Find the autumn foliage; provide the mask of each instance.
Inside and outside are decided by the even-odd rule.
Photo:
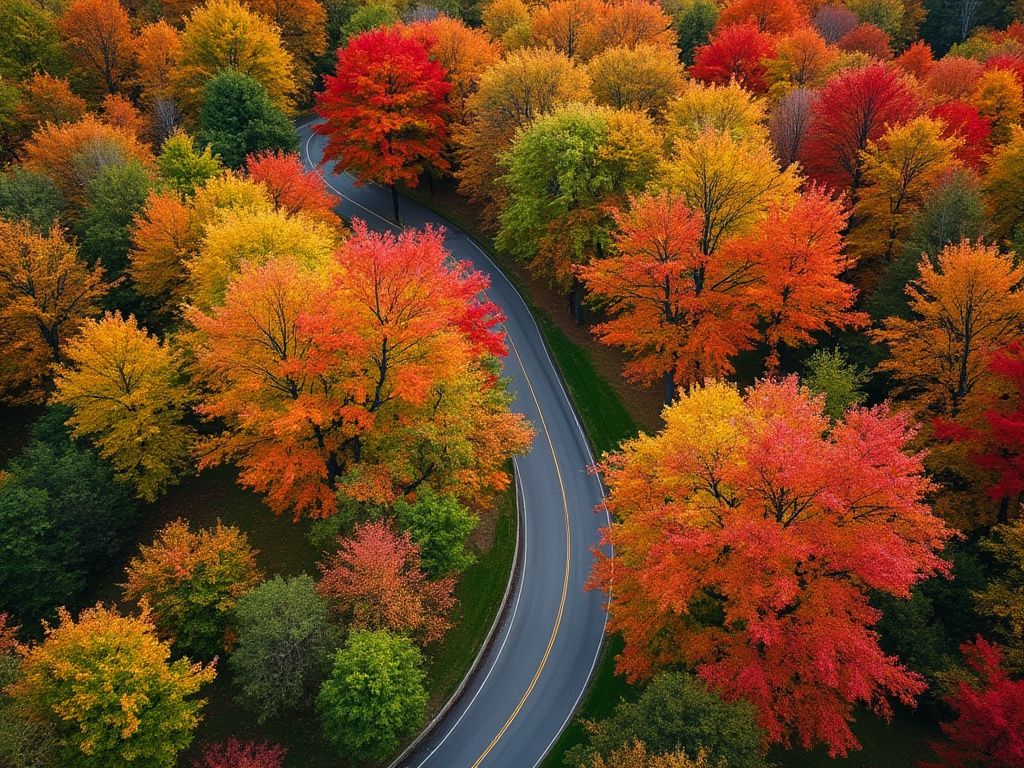
[[[249,178],[262,184],[268,191],[274,206],[289,214],[303,213],[309,217],[336,228],[341,228],[340,219],[333,210],[339,201],[328,189],[322,177],[314,171],[307,170],[297,155],[278,152],[265,152],[249,156],[246,160],[246,168]]]
[[[280,746],[267,743],[241,742],[233,737],[224,743],[211,745],[205,749],[201,758],[193,763],[194,768],[281,768],[285,755],[285,750]]]
[[[615,561],[600,553],[591,584],[609,591],[612,628],[623,635],[626,645],[617,667],[631,679],[645,678],[664,664],[686,663],[728,700],[744,698],[754,703],[769,740],[808,746],[823,742],[834,756],[858,747],[848,724],[856,704],[889,716],[888,695],[909,704],[924,687],[922,680],[880,649],[873,626],[881,614],[868,603],[872,591],[905,598],[914,584],[947,568],[937,554],[951,533],[924,503],[933,486],[924,476],[921,456],[905,452],[914,433],[906,417],[882,407],[852,410],[831,428],[817,400],[790,379],[760,383],[742,395],[732,386],[717,382],[693,389],[665,411],[665,430],[627,443],[601,465],[610,490],[607,503],[616,520],[604,535],[615,550]]]
[[[352,538],[340,540],[338,550],[319,566],[322,574],[317,588],[349,625],[358,629],[385,630],[410,635],[427,644],[439,640],[450,626],[447,615],[455,603],[453,595],[454,578],[448,576],[431,582],[422,569],[419,551],[407,532],[396,533],[385,523],[375,522],[358,526]]]

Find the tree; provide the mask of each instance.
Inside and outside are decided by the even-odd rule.
[[[223,305],[208,316],[193,311],[189,316],[196,329],[197,374],[209,389],[199,413],[226,420],[227,432],[211,438],[204,464],[232,459],[241,467],[240,483],[265,493],[271,509],[322,518],[335,513],[337,493],[362,501],[389,502],[427,482],[440,493],[454,493],[463,501],[487,499],[492,491],[508,485],[502,462],[528,444],[531,436],[521,417],[508,414],[509,399],[488,356],[504,353],[497,311],[481,295],[487,280],[464,264],[448,267],[440,233],[431,230],[390,235],[372,234],[357,220],[353,235],[336,253],[336,274],[330,283],[284,259],[263,266],[245,265],[229,287]],[[278,470],[284,460],[297,471],[284,474]]]
[[[180,54],[181,44],[181,35],[177,29],[162,19],[141,28],[136,39],[136,79],[141,88],[143,101],[150,104],[158,100],[165,100],[173,98],[173,79],[175,64]]]
[[[1021,83],[1016,74],[1004,69],[995,69],[980,75],[972,100],[981,115],[991,120],[991,141],[996,145],[1004,144],[1011,139],[1015,128],[1019,123],[1024,110],[1024,96]]]
[[[194,763],[194,768],[282,768],[286,750],[281,746],[269,743],[241,742],[231,737],[226,743],[211,745],[204,750],[202,758]]]
[[[187,295],[191,305],[203,311],[222,304],[228,285],[244,263],[253,266],[262,265],[274,259],[286,259],[311,272],[324,272],[332,260],[332,253],[337,243],[336,231],[319,222],[313,221],[303,214],[289,215],[280,210],[244,207],[237,207],[221,213],[219,218],[205,227],[202,244],[186,264],[188,277]]]
[[[945,741],[932,741],[931,746],[938,762],[922,762],[922,768],[966,768],[983,765],[993,768],[1009,768],[1020,763],[1024,756],[1024,680],[1012,680],[1002,666],[1002,655],[998,647],[990,644],[979,635],[973,643],[964,644],[961,649],[971,674],[971,680],[959,682],[955,693],[946,697],[946,702],[957,715],[954,721],[942,724]]]
[[[67,409],[51,407],[34,427],[32,442],[10,463],[0,493],[0,608],[29,621],[52,616],[55,605],[77,605],[87,584],[109,568],[133,534],[139,516],[129,489],[116,480],[110,467],[91,451],[73,442],[64,424]]]
[[[772,38],[758,29],[755,24],[739,24],[717,29],[708,42],[696,50],[690,72],[694,78],[711,83],[726,84],[733,80],[754,93],[764,93],[768,87],[765,61],[774,57],[776,52]]]
[[[873,64],[863,68],[844,71],[832,78],[824,87],[814,106],[808,135],[802,146],[800,159],[810,178],[839,191],[850,189],[855,196],[863,182],[863,153],[870,141],[877,141],[887,129],[908,121],[918,113],[918,98],[912,86],[899,74],[880,64]]]
[[[72,91],[67,79],[54,77],[45,73],[36,73],[20,85],[20,98],[15,117],[18,127],[19,138],[24,138],[47,123],[52,123],[58,125],[75,122],[84,117],[87,111],[87,102]]]
[[[552,48],[570,59],[579,59],[584,61],[598,52],[595,30],[597,16],[608,9],[601,0],[558,0],[533,10],[530,15],[530,37],[542,47]]]
[[[208,83],[219,74],[232,72],[255,80],[265,91],[271,103],[279,110],[291,109],[295,85],[293,77],[294,61],[283,45],[279,30],[272,21],[251,10],[236,0],[210,0],[206,4],[193,10],[186,20],[174,75],[174,91],[187,115],[195,119],[199,114],[208,95]]]
[[[1019,232],[1024,221],[1024,208],[1021,204],[1021,180],[1024,176],[1024,128],[1015,128],[1010,141],[997,148],[991,157],[983,179],[983,195],[993,236],[1000,242],[1011,242]]]
[[[434,581],[429,581],[422,568],[418,546],[414,544],[408,531],[397,534],[381,521],[358,525],[352,538],[338,540],[338,549],[320,566],[321,576],[317,590],[341,616],[346,625],[357,629],[386,630],[410,636],[425,644],[440,640],[450,625],[447,616],[454,604],[454,578],[444,577]]]
[[[949,567],[937,554],[951,533],[924,501],[934,488],[925,475],[921,456],[905,452],[913,433],[909,420],[882,407],[852,410],[832,426],[823,412],[823,401],[798,388],[795,378],[760,382],[743,395],[726,383],[711,383],[690,390],[664,412],[666,427],[659,435],[629,441],[601,465],[610,493],[606,502],[616,521],[605,531],[604,542],[615,547],[610,629],[623,635],[626,644],[617,668],[635,681],[668,664],[684,662],[727,701],[751,700],[770,742],[824,743],[834,756],[858,747],[848,723],[857,704],[889,717],[888,695],[908,704],[925,687],[922,680],[880,649],[873,626],[881,614],[868,603],[872,592],[906,597],[914,584]],[[599,553],[591,584],[609,591],[613,570],[611,558]]]
[[[833,69],[838,53],[833,47],[827,45],[821,36],[812,29],[805,27],[777,40],[775,56],[766,62],[767,74],[771,83],[770,91],[774,93],[785,92],[792,88],[815,87],[823,85]]]
[[[127,130],[108,125],[89,115],[79,122],[57,126],[50,123],[35,132],[25,147],[24,169],[44,175],[57,185],[69,206],[77,212],[87,203],[88,184],[104,169],[136,160],[145,168],[152,167],[153,159],[150,150]]]
[[[256,712],[260,722],[304,709],[311,704],[330,667],[329,658],[339,644],[338,632],[331,624],[327,602],[317,594],[313,579],[306,575],[286,579],[279,576],[256,587],[240,598],[235,609],[235,628],[237,644],[229,659],[234,678],[241,690],[243,704]]]
[[[420,552],[422,568],[428,577],[435,580],[453,574],[461,573],[474,562],[475,558],[466,548],[466,539],[479,524],[479,518],[452,496],[440,496],[428,487],[423,487],[412,502],[402,499],[397,500],[393,506],[396,523],[401,530],[407,531]]]
[[[332,673],[318,694],[317,705],[325,735],[339,752],[358,760],[385,758],[394,752],[401,740],[421,725],[426,717],[427,696],[422,668],[422,654],[409,640],[384,631],[373,632],[358,630],[353,632],[334,658]]]
[[[620,109],[629,109],[648,113],[653,119],[663,115],[669,102],[682,88],[684,74],[677,55],[669,49],[645,45],[634,48],[619,47],[607,49],[589,61],[588,68],[592,83],[591,90],[597,103]]]
[[[0,41],[0,73],[6,79],[20,80],[29,77],[32,73],[42,71],[60,75],[66,71],[67,65],[54,16],[30,0],[7,0],[0,8],[0,27],[6,31]]]
[[[1024,669],[1024,519],[1019,519],[1011,523],[996,526],[991,537],[984,543],[984,547],[991,553],[1004,569],[1002,575],[992,580],[976,595],[980,612],[997,620],[999,633],[1006,643],[1005,651],[1008,667],[1018,673]]]
[[[891,35],[896,35],[900,30],[905,10],[904,0],[846,0],[848,6],[857,16],[859,21],[873,24]]]
[[[748,232],[764,218],[772,205],[783,203],[794,195],[798,182],[794,167],[781,170],[765,143],[759,139],[736,139],[719,131],[705,130],[693,139],[677,141],[674,152],[665,166],[659,186],[682,196],[686,203],[699,213],[701,219],[700,250],[706,255],[715,254],[729,238]]]
[[[846,34],[854,29],[859,22],[856,14],[844,5],[836,3],[826,3],[814,14],[813,23],[814,27],[828,44],[834,44]]]
[[[681,60],[688,65],[692,64],[695,52],[698,48],[707,43],[711,33],[715,28],[720,9],[719,5],[713,0],[682,0],[672,12],[674,26],[676,30],[678,39],[677,43],[681,53]]]
[[[724,28],[731,25],[744,24],[755,24],[760,31],[773,34],[786,34],[794,31],[807,22],[797,0],[730,0],[724,6],[718,18],[718,28]]]
[[[130,256],[130,274],[135,290],[142,295],[158,301],[161,314],[173,317],[186,298],[186,263],[197,256],[201,242],[201,230],[191,209],[176,192],[154,192],[150,193],[142,210],[136,214],[132,228],[133,247]]]
[[[219,156],[214,155],[209,144],[197,151],[193,137],[182,131],[177,131],[164,142],[157,160],[157,166],[161,179],[183,199],[189,198],[210,179],[218,175],[223,169]]]
[[[236,71],[226,70],[213,76],[206,85],[200,121],[200,140],[230,168],[242,168],[246,155],[269,150],[295,151],[298,147],[298,135],[283,111],[273,103],[267,91],[256,79]]]
[[[142,138],[150,133],[149,128],[145,123],[142,115],[131,100],[120,93],[108,94],[103,98],[101,105],[102,115],[101,119],[107,124],[124,130],[131,135],[137,138]]]
[[[93,768],[174,768],[178,753],[190,744],[204,701],[193,698],[202,685],[214,679],[215,670],[183,659],[170,661],[170,647],[156,638],[145,611],[140,617],[124,617],[100,605],[82,612],[76,623],[65,609],[59,610],[60,625],[49,629],[44,642],[31,648],[24,659],[22,676],[10,690],[20,707],[42,721],[53,723],[62,739],[61,756],[65,764]]]
[[[102,457],[111,463],[119,480],[132,486],[139,497],[152,502],[177,480],[188,464],[191,439],[190,431],[181,423],[190,397],[180,375],[177,357],[168,347],[139,326],[134,317],[123,318],[120,314],[107,314],[99,320],[85,322],[80,334],[67,345],[64,364],[57,368],[54,400],[73,409],[69,422],[75,436],[92,438]]]
[[[338,51],[335,74],[325,76],[325,89],[317,98],[317,112],[324,120],[315,130],[328,137],[323,159],[335,161],[363,182],[377,182],[392,188],[395,220],[399,220],[397,184],[404,183],[415,186],[421,173],[428,168],[447,170],[448,164],[441,154],[447,134],[445,98],[451,89],[441,65],[431,60],[425,47],[396,28],[368,31],[352,39],[346,47]]]
[[[664,194],[633,199],[630,213],[617,212],[613,253],[581,268],[579,273],[593,299],[606,307],[610,319],[593,327],[601,343],[625,347],[633,358],[623,371],[627,380],[645,384],[664,379],[666,402],[674,397],[676,389],[732,369],[728,358],[751,344],[756,315],[742,294],[750,279],[750,265],[721,258],[709,259],[701,247],[701,218],[680,195]]]
[[[974,59],[948,54],[935,62],[924,81],[927,90],[940,101],[958,100],[963,101],[970,100],[976,88],[976,84],[983,71],[983,65]]]
[[[839,421],[849,409],[863,404],[866,396],[862,388],[867,381],[867,374],[848,360],[845,354],[839,349],[815,351],[806,364],[807,374],[803,382],[810,392],[824,397],[823,412],[834,421]]]
[[[21,221],[31,225],[40,235],[50,231],[62,213],[64,206],[59,189],[50,179],[42,175],[26,171],[22,168],[17,166],[10,171],[0,175],[0,217],[12,222]]]
[[[917,40],[907,47],[894,61],[895,65],[915,78],[920,83],[924,83],[935,63],[933,52],[928,43],[922,40]]]
[[[765,112],[761,101],[734,82],[723,86],[703,84],[691,81],[682,90],[678,97],[669,104],[667,119],[669,137],[674,140],[696,140],[702,133],[709,131],[724,134],[738,141],[763,139]]]
[[[516,140],[501,162],[508,172],[499,182],[508,190],[508,200],[500,214],[501,225],[495,243],[500,250],[530,262],[530,267],[550,284],[570,293],[575,318],[580,319],[581,289],[574,275],[574,267],[601,255],[608,244],[613,221],[608,209],[644,187],[654,176],[663,149],[648,117],[638,113],[588,105],[570,104],[536,119]]]
[[[235,608],[240,597],[258,585],[263,578],[255,563],[256,552],[249,544],[247,536],[236,527],[224,525],[218,521],[215,528],[192,532],[184,520],[178,519],[166,525],[158,532],[152,545],[140,547],[140,554],[129,562],[123,587],[125,599],[148,605],[152,612],[152,621],[161,634],[172,641],[176,650],[209,659],[233,645],[234,635],[233,625]]]
[[[73,0],[61,16],[58,25],[67,55],[72,64],[71,74],[80,79],[82,87],[94,96],[100,97],[105,93],[117,93],[126,85],[131,73],[135,48],[129,16],[119,0]]]
[[[510,53],[481,75],[477,91],[466,101],[466,123],[454,130],[454,139],[457,149],[459,190],[477,204],[483,206],[483,216],[489,225],[495,224],[500,206],[500,189],[495,182],[501,172],[498,157],[510,147],[518,131],[530,125],[536,118],[576,99],[591,86],[585,69],[578,67],[561,53],[545,49],[528,49]]]
[[[863,155],[861,169],[864,186],[853,212],[856,223],[849,239],[852,251],[863,257],[881,258],[886,261],[901,253],[904,242],[911,232],[917,215],[929,194],[938,186],[942,176],[956,169],[954,157],[961,143],[957,137],[943,138],[941,125],[928,117],[918,117],[906,123],[890,128],[878,142],[870,141]]]
[[[247,156],[246,168],[249,178],[262,184],[268,191],[275,207],[291,215],[302,213],[311,219],[319,221],[339,230],[343,228],[339,216],[333,211],[340,201],[327,187],[322,176],[314,171],[307,171],[298,155],[268,151]]]
[[[131,246],[131,226],[136,215],[143,209],[154,181],[149,171],[135,160],[122,164],[112,165],[103,169],[92,178],[87,187],[87,202],[76,227],[80,245],[79,254],[88,264],[101,264],[108,282],[114,283],[124,274],[128,266],[128,257]]]
[[[676,37],[672,27],[672,21],[660,4],[641,0],[621,0],[617,2],[604,4],[599,12],[588,20],[594,25],[593,36],[595,46],[592,51],[581,51],[581,56],[588,58],[614,47],[634,48],[648,46],[676,52]]]
[[[809,131],[815,106],[818,96],[816,91],[803,88],[796,88],[782,97],[772,110],[769,121],[769,132],[775,156],[782,167],[788,167],[797,161],[803,151],[803,146]]]
[[[861,23],[837,41],[836,45],[839,49],[848,53],[858,53],[865,54],[871,60],[886,62],[892,58],[892,42],[890,36],[884,31],[873,24],[867,23]]]
[[[842,233],[846,225],[846,216],[840,204],[817,190],[812,189],[797,197],[790,205],[776,205],[769,209],[767,217],[753,234],[739,239],[727,247],[739,253],[732,257],[735,261],[755,264],[758,280],[751,288],[751,298],[760,315],[759,330],[768,349],[767,368],[775,371],[780,363],[781,346],[795,347],[814,343],[814,334],[830,329],[855,328],[866,324],[867,315],[853,310],[857,290],[839,278],[855,262],[843,253]]]
[[[705,752],[700,752],[695,759],[690,759],[685,752],[679,751],[655,755],[648,752],[642,742],[634,742],[632,746],[623,747],[613,753],[607,762],[600,756],[596,758],[592,764],[591,768],[712,768]]]
[[[313,86],[314,65],[327,48],[327,13],[321,0],[245,0],[245,4],[258,14],[274,23],[279,31],[282,45],[292,58],[294,71],[295,91],[307,99]]]
[[[763,733],[756,723],[756,710],[746,701],[727,703],[698,679],[686,672],[663,672],[654,677],[635,701],[620,700],[611,716],[603,720],[587,723],[588,741],[568,751],[566,763],[572,766],[590,766],[600,759],[608,759],[635,741],[643,742],[652,753],[681,752],[687,755],[706,754],[711,765],[723,765],[732,768],[763,768],[768,765],[762,754]]]
[[[37,234],[25,223],[10,223],[0,220],[0,346],[3,350],[0,360],[0,390],[5,400],[16,402],[38,402],[45,399],[45,385],[49,377],[51,363],[61,362],[66,339],[73,335],[87,318],[99,313],[98,300],[105,294],[100,266],[90,269],[79,259],[76,250],[56,227],[46,235]]]
[[[1000,254],[994,247],[962,243],[944,248],[934,264],[926,255],[920,262],[920,278],[908,284],[907,291],[914,317],[907,319],[895,317],[886,319],[881,329],[873,332],[873,338],[889,347],[891,357],[880,364],[879,369],[891,373],[895,383],[894,393],[908,400],[921,415],[956,417],[967,399],[988,379],[987,357],[995,350],[1020,337],[1024,330],[1024,268],[1015,265],[1012,257]]]

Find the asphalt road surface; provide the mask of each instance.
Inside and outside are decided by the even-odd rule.
[[[593,560],[592,549],[598,542],[598,529],[607,523],[606,517],[593,511],[602,498],[599,480],[585,470],[593,462],[584,434],[529,310],[513,286],[488,257],[469,237],[434,213],[405,198],[400,202],[403,225],[420,228],[428,224],[445,229],[447,249],[458,259],[470,261],[492,281],[487,295],[504,311],[509,353],[503,364],[515,397],[514,407],[533,423],[537,434],[529,454],[516,459],[523,524],[520,529],[521,577],[511,594],[503,622],[460,699],[401,763],[402,768],[533,768],[539,764],[573,714],[596,664],[606,623],[602,594],[583,590]],[[334,172],[330,163],[322,169],[327,183],[343,199],[338,211],[348,218],[361,218],[376,230],[393,230],[391,191],[376,185],[355,186],[350,176]],[[321,161],[324,138],[312,133],[308,123],[300,128],[302,155],[311,168]]]

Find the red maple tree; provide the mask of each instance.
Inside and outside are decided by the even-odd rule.
[[[275,151],[266,151],[246,157],[246,168],[250,178],[261,183],[268,191],[275,206],[291,214],[302,213],[333,226],[340,226],[340,219],[333,211],[339,200],[329,191],[320,174],[306,170],[298,155]]]
[[[317,589],[353,627],[373,630],[382,629],[411,634],[426,643],[440,639],[450,626],[446,616],[456,601],[452,595],[455,580],[450,576],[431,582],[422,569],[419,550],[407,531],[396,533],[384,522],[377,521],[358,526],[352,537],[339,540],[339,549],[320,565],[322,575]]]
[[[799,158],[810,178],[837,191],[849,189],[855,192],[862,184],[863,153],[869,141],[878,140],[888,126],[904,123],[919,113],[919,99],[914,86],[902,75],[879,63],[864,68],[845,71],[834,77],[826,84],[814,106],[807,137],[801,146]]]
[[[947,740],[931,742],[937,761],[923,761],[920,768],[1018,768],[1024,764],[1024,680],[1011,680],[1002,666],[1002,655],[1000,649],[978,636],[974,641],[960,646],[966,663],[977,680],[959,682],[956,692],[945,700],[958,716],[953,722],[941,724]]]
[[[771,36],[759,30],[756,23],[729,25],[716,32],[707,43],[696,50],[694,61],[689,73],[696,79],[711,83],[726,84],[735,79],[741,86],[755,93],[764,93],[768,87],[766,61],[775,55],[775,46]]]
[[[442,154],[447,136],[446,116],[448,111],[446,97],[452,86],[445,78],[445,69],[432,59],[421,42],[404,33],[400,27],[374,29],[354,37],[346,47],[338,50],[335,75],[325,76],[325,90],[317,97],[317,112],[324,120],[315,130],[328,138],[324,153],[325,160],[333,160],[361,181],[382,183],[392,189],[396,221],[399,217],[396,183],[405,183],[415,186],[421,173],[430,166],[443,171],[449,166]]]
[[[913,432],[905,415],[891,413],[885,406],[852,409],[834,426],[823,412],[823,398],[811,396],[793,378],[760,382],[742,396],[732,385],[716,382],[692,389],[666,410],[664,431],[629,442],[600,467],[610,490],[606,503],[616,521],[605,531],[604,542],[614,546],[615,560],[598,551],[591,585],[610,592],[611,630],[622,634],[626,644],[617,666],[631,680],[646,678],[662,666],[686,663],[727,700],[751,700],[770,741],[807,747],[823,742],[834,756],[859,747],[849,725],[857,705],[889,717],[889,695],[909,705],[925,687],[923,680],[881,649],[874,625],[882,614],[869,603],[873,592],[908,598],[912,585],[949,567],[937,554],[951,533],[925,502],[934,485],[925,477],[922,456],[907,451]]]
[[[941,121],[944,126],[943,137],[959,136],[962,142],[955,151],[956,158],[976,171],[980,169],[982,162],[992,150],[990,138],[991,128],[991,119],[981,115],[977,108],[968,102],[953,100],[938,105],[932,108],[930,116]]]

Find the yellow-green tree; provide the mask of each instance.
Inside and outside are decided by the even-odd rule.
[[[518,130],[523,129],[538,117],[587,93],[590,83],[587,73],[562,54],[547,49],[530,49],[512,53],[481,76],[477,91],[466,102],[466,124],[453,130],[453,138],[457,149],[459,189],[476,203],[485,205],[484,216],[488,224],[496,222],[497,207],[493,204],[498,191],[494,181],[501,174],[497,159],[511,144]]]
[[[65,239],[62,232],[55,228],[46,235],[37,234],[27,222],[11,223],[0,219],[0,399],[17,402],[41,402],[46,398],[45,385],[49,378],[51,364],[61,361],[66,341],[87,318],[99,313],[99,301],[105,292],[101,267],[89,268],[79,257],[76,248]]]
[[[215,677],[214,667],[195,664],[184,658],[171,661],[170,646],[157,638],[145,609],[139,617],[126,617],[100,605],[82,612],[76,623],[65,609],[59,609],[59,626],[48,628],[45,640],[27,651],[19,680],[9,689],[16,705],[30,717],[50,724],[60,736],[63,764],[80,768],[174,768],[179,753],[190,745],[205,701],[194,697],[201,687]]]
[[[994,579],[976,596],[980,612],[996,619],[1005,645],[1007,662],[1018,672],[1024,671],[1024,518],[1020,518],[1012,523],[995,527],[992,538],[983,544],[995,557],[1005,569],[1000,577]]]
[[[990,160],[983,178],[983,195],[993,236],[1002,242],[1010,242],[1015,238],[1021,225],[1024,221],[1024,129],[1018,126],[1013,129],[1010,140],[995,151]]]
[[[676,51],[662,47],[642,45],[634,48],[624,47],[609,48],[592,59],[587,67],[592,82],[591,91],[597,103],[622,109],[631,109],[647,113],[653,118],[662,118],[668,103],[681,89],[684,81],[684,72]]]
[[[249,76],[261,84],[278,107],[287,110],[291,108],[295,85],[293,77],[293,57],[285,50],[278,28],[271,22],[235,0],[210,0],[207,4],[192,11],[188,17],[181,38],[177,67],[174,73],[174,89],[186,114],[197,119],[203,100],[205,85],[215,75],[226,70],[233,70]]]
[[[996,248],[964,242],[944,248],[935,263],[926,256],[922,258],[919,278],[908,285],[907,292],[914,317],[907,319],[891,317],[872,336],[888,346],[891,356],[878,367],[893,377],[895,395],[906,399],[923,417],[938,416],[954,417],[961,411],[967,399],[989,380],[988,357],[994,351],[1024,334],[1024,267],[1015,265],[1012,255],[1000,254]]]
[[[87,436],[93,439],[101,455],[111,463],[118,477],[133,487],[140,498],[151,501],[176,482],[187,464],[190,447],[190,431],[181,423],[189,396],[178,369],[178,362],[173,351],[138,325],[134,317],[107,313],[101,319],[85,323],[80,335],[67,344],[66,363],[57,369],[55,400],[69,406],[73,412],[68,422],[76,436]]]
[[[916,216],[929,196],[939,186],[940,178],[958,165],[954,156],[962,141],[956,135],[944,137],[944,126],[931,118],[919,117],[905,124],[892,127],[878,142],[869,142],[865,155],[863,170],[865,186],[854,210],[855,227],[848,241],[860,257],[882,257],[888,260],[902,251],[901,246],[915,224]]]
[[[693,140],[706,131],[724,133],[737,140],[763,140],[767,135],[763,103],[753,97],[751,93],[734,82],[724,85],[705,84],[697,81],[688,82],[678,98],[672,101],[668,107],[668,130],[671,138]]]
[[[229,281],[239,270],[243,262],[261,265],[278,258],[291,259],[306,269],[315,270],[325,269],[336,246],[338,233],[326,224],[301,214],[290,215],[275,209],[235,208],[226,211],[215,221],[206,227],[202,245],[186,264],[188,276],[187,295],[193,305],[204,310],[221,304]]]
[[[792,168],[781,170],[765,142],[753,139],[737,139],[730,135],[716,130],[705,130],[692,139],[678,141],[673,155],[665,165],[659,184],[671,191],[682,195],[688,205],[697,211],[701,219],[700,250],[706,255],[714,254],[725,239],[745,232],[764,219],[772,205],[781,203],[795,194],[799,180]]]
[[[630,745],[624,746],[618,749],[609,756],[607,760],[600,755],[596,756],[593,761],[587,768],[717,768],[725,768],[724,763],[714,764],[710,761],[706,752],[702,751],[692,760],[683,750],[659,754],[649,753],[643,742],[635,741]]]

